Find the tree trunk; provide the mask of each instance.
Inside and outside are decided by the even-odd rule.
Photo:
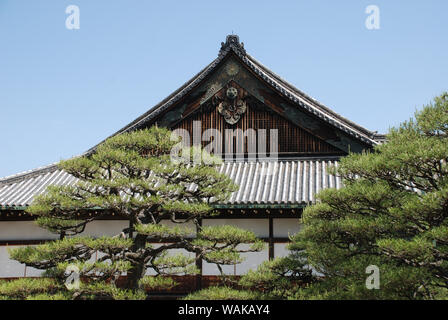
[[[127,289],[135,290],[139,289],[139,281],[145,274],[146,270],[143,256],[138,263],[134,264],[131,269],[127,273],[127,283],[126,285]],[[147,236],[143,235],[137,234],[134,239],[134,243],[131,249],[134,253],[141,249],[145,248]]]
[[[127,283],[126,285],[127,289],[135,290],[139,289],[139,281],[144,275],[146,270],[144,266],[144,263],[140,263],[138,264],[133,266],[127,273]]]

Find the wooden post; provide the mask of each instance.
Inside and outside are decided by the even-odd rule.
[[[198,275],[196,275],[196,290],[198,290],[202,289],[202,270],[203,266],[202,259],[198,259],[198,253],[196,253],[196,266],[200,271]],[[202,219],[198,219],[198,224],[196,228],[196,229],[197,234],[200,230],[199,226],[202,226]]]
[[[269,219],[269,237],[268,241],[269,245],[269,260],[273,260],[274,258],[274,240],[273,223],[273,219],[271,216]]]

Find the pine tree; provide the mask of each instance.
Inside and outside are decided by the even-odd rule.
[[[263,243],[251,232],[230,226],[201,226],[200,219],[214,215],[213,203],[225,201],[237,187],[226,175],[220,174],[216,167],[221,161],[198,147],[178,149],[179,141],[173,138],[171,132],[163,128],[153,127],[149,129],[119,134],[100,144],[92,154],[60,162],[59,167],[79,179],[74,185],[48,187],[47,192],[35,199],[27,211],[37,217],[36,224],[59,235],[59,239],[41,245],[17,248],[10,251],[11,258],[31,267],[45,270],[43,279],[23,279],[0,284],[0,297],[20,299],[142,299],[146,297],[145,291],[168,288],[177,285],[171,275],[197,275],[196,261],[201,259],[219,266],[236,264],[242,261],[240,253],[262,250]],[[113,215],[129,222],[127,227],[114,237],[93,238],[80,235],[89,223],[106,215]],[[79,287],[67,285],[67,277],[75,269],[80,278]],[[121,289],[116,286],[117,278],[127,274],[127,282]],[[239,244],[251,244],[250,249],[241,250]],[[172,249],[181,249],[186,253],[170,254]],[[148,270],[153,270],[157,276],[146,276]],[[186,223],[193,223],[194,228],[187,228]],[[170,221],[171,225],[163,222]]]
[[[302,231],[293,236],[289,248],[293,253],[287,259],[294,267],[288,267],[283,260],[275,261],[246,276],[248,283],[270,297],[301,299],[447,299],[448,285],[448,93],[444,93],[415,114],[414,118],[389,131],[386,143],[375,147],[373,151],[360,154],[352,154],[342,159],[338,167],[331,170],[342,177],[344,187],[338,190],[330,188],[319,193],[317,204],[305,208],[302,219],[304,224]],[[295,267],[307,271],[311,266],[314,274],[310,277],[301,277],[304,281],[302,286],[285,285],[287,290],[280,294],[279,289],[291,275]],[[284,270],[286,265],[286,271],[281,275],[278,271]]]

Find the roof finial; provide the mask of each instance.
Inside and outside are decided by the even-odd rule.
[[[236,53],[239,55],[245,56],[246,52],[244,48],[244,43],[240,43],[238,35],[234,35],[232,29],[232,33],[231,35],[227,35],[226,39],[226,43],[222,42],[221,45],[220,55],[226,53],[231,49]]]

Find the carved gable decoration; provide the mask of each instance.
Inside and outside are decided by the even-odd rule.
[[[191,119],[203,119],[202,129],[212,128],[224,133],[225,130],[243,128],[264,130],[277,129],[284,148],[280,148],[285,154],[308,153],[335,153],[361,152],[376,144],[373,133],[342,117],[282,79],[247,53],[236,35],[230,35],[222,45],[217,58],[175,92],[156,106],[123,129],[127,131],[150,126],[154,124],[170,128],[182,127],[189,128]],[[311,140],[315,147],[292,146],[289,141],[307,144]],[[328,144],[332,147],[323,148],[319,142]]]
[[[223,117],[226,122],[231,125],[237,123],[240,119],[242,115],[246,112],[247,108],[247,92],[244,90],[234,82],[232,81],[212,97],[211,101],[212,107],[216,107],[218,111]]]

